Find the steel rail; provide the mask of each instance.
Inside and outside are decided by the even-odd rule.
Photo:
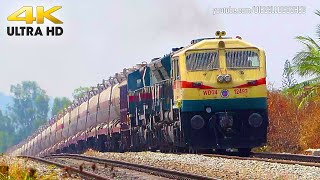
[[[253,153],[248,157],[238,156],[234,155],[230,155],[210,154],[200,154],[209,157],[213,157],[230,159],[245,160],[251,160],[268,162],[273,163],[287,164],[296,165],[311,166],[316,167],[320,167],[320,161],[319,157],[308,156],[300,155],[286,154],[268,153]]]
[[[251,155],[251,157],[260,158],[276,159],[281,160],[287,160],[303,162],[309,162],[320,163],[320,156],[314,156],[298,154],[294,154],[280,153],[254,153],[254,151]]]
[[[54,165],[60,168],[67,168],[69,172],[70,171],[74,173],[78,174],[85,177],[94,179],[99,180],[109,180],[108,178],[95,174],[82,170],[81,172],[80,169],[76,168],[63,164],[58,163],[53,161],[48,160],[44,158],[40,158],[31,156],[16,156],[22,158],[31,159],[31,160],[47,164],[52,165]]]
[[[136,164],[126,162],[122,161],[110,160],[108,159],[89,156],[74,154],[59,154],[55,155],[45,156],[45,158],[67,158],[80,160],[102,164],[103,164],[116,167],[138,171],[151,174],[157,176],[159,176],[173,179],[186,180],[192,180],[196,179],[207,180],[211,179],[210,180],[214,179],[214,178],[187,173],[179,171],[165,169],[151,166]]]

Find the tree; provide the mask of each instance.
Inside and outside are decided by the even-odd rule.
[[[8,116],[4,115],[3,114],[0,109],[0,152],[2,152],[6,151],[6,149],[12,145],[13,145],[15,135],[14,137],[14,134],[15,132],[13,127],[11,119]]]
[[[294,79],[294,74],[291,68],[292,68],[291,64],[289,60],[286,60],[284,66],[284,71],[282,77],[283,77],[282,80],[282,87],[283,89],[287,89],[291,87],[292,87],[297,84],[297,82],[295,78]]]
[[[52,116],[56,115],[62,112],[64,108],[68,107],[72,102],[67,98],[65,97],[61,97],[63,98],[55,98],[53,103],[52,112],[51,111]]]
[[[292,70],[300,76],[306,78],[312,78],[297,84],[291,88],[290,87],[290,92],[296,96],[300,100],[299,107],[301,107],[311,100],[317,100],[319,88],[320,78],[320,45],[318,44],[320,40],[320,25],[318,25],[316,33],[317,39],[315,40],[308,36],[299,36],[295,38],[305,46],[303,50],[299,51],[293,59],[293,63]],[[318,9],[315,13],[316,15],[320,16],[320,12]]]
[[[80,87],[76,89],[75,89],[73,93],[72,94],[73,98],[76,99],[77,99],[84,96],[87,92],[88,91],[92,89],[89,87]]]
[[[49,103],[49,98],[44,90],[40,88],[36,82],[32,81],[24,81],[20,84],[12,85],[10,90],[13,95],[13,105],[9,107],[9,113],[10,117],[15,125],[17,134],[17,139],[14,140],[17,142],[25,138],[29,135],[41,125],[45,123],[47,119],[49,108],[48,101]]]

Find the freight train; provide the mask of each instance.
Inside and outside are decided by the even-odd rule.
[[[225,31],[217,31],[215,38],[206,38],[193,40],[189,45],[179,48],[173,48],[170,53],[162,57],[152,59],[150,63],[145,62],[124,70],[88,91],[85,96],[74,101],[72,105],[64,110],[64,112],[54,117],[47,125],[42,127],[25,141],[11,148],[10,152],[14,155],[25,155],[42,156],[55,153],[80,153],[89,148],[104,152],[109,151],[141,151],[146,150],[166,152],[179,151],[187,151],[194,153],[203,150],[209,150],[224,151],[229,148],[236,149],[241,153],[249,153],[251,149],[265,144],[267,140],[268,117],[267,110],[266,65],[265,51],[245,41],[241,37],[231,38],[224,38]]]

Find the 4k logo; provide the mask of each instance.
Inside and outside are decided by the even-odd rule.
[[[43,6],[37,6],[35,9],[31,6],[25,6],[8,16],[7,20],[10,21],[16,21],[25,22],[25,24],[32,24],[35,22],[38,24],[44,24],[45,20],[46,19],[50,21],[55,24],[63,24],[63,22],[54,16],[53,17],[53,13],[61,9],[63,7],[59,6],[55,6],[47,10],[45,10]],[[7,32],[8,36],[42,36],[45,34],[48,36],[61,36],[63,33],[63,28],[61,27],[46,27],[45,32],[47,33],[43,33],[42,27],[28,27],[20,26],[17,26],[13,27],[7,27]],[[36,10],[36,17],[34,17],[34,9]]]
[[[33,17],[33,7],[29,6],[24,6],[9,16],[8,16],[7,20],[10,21],[25,21],[27,25],[28,24],[33,24],[34,20],[35,22],[36,20],[37,24],[44,24],[44,20],[45,18],[49,20],[55,24],[62,24],[64,23],[52,15],[51,14],[57,11],[63,7],[59,6],[55,6],[50,9],[46,11],[45,11],[43,6],[40,6],[36,7],[36,12],[37,16],[35,17]],[[25,13],[25,17],[19,17],[19,16],[24,13]]]

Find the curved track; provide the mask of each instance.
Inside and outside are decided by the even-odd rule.
[[[128,163],[129,162],[118,161],[100,158],[81,155],[75,154],[61,154],[57,155],[53,155],[44,157],[47,159],[50,158],[50,159],[59,158],[68,158],[86,161],[88,162],[92,162],[106,165],[111,166],[128,169],[141,172],[148,173],[154,175],[168,178],[173,179],[187,180],[200,179],[205,180],[214,179],[208,177],[196,175],[178,171],[176,171],[165,169],[149,166],[136,164]]]

